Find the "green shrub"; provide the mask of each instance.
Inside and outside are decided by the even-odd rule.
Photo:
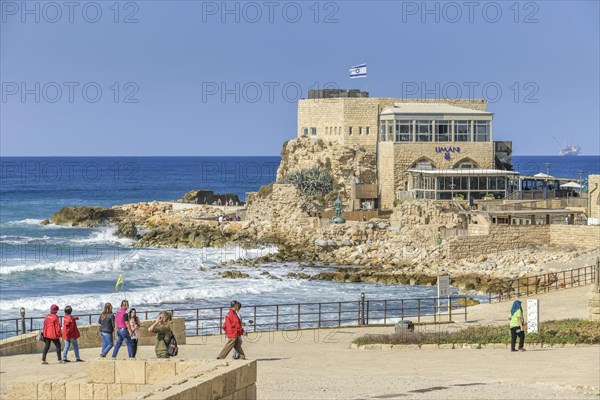
[[[294,185],[300,192],[307,196],[314,197],[323,197],[333,191],[333,181],[330,175],[322,171],[317,166],[309,169],[293,172],[287,175],[278,183]]]
[[[364,335],[353,342],[359,345],[372,344],[454,344],[469,343],[476,344],[499,343],[510,344],[510,332],[507,321],[506,326],[474,326],[454,332],[431,332],[397,333],[386,335]],[[560,320],[543,322],[540,325],[539,333],[526,333],[526,343],[563,344],[600,344],[600,322],[583,320]]]

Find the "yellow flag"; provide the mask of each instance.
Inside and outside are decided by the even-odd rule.
[[[117,293],[119,289],[119,285],[121,285],[122,286],[124,282],[123,283],[123,278],[122,274],[120,274],[115,286],[115,290]]]

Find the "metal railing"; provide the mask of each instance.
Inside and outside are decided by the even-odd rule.
[[[240,312],[247,331],[252,332],[263,331],[322,328],[346,326],[385,325],[407,318],[415,319],[418,324],[425,318],[434,322],[451,322],[457,318],[467,320],[466,296],[458,295],[441,298],[387,299],[368,299],[363,296],[357,301],[300,303],[244,306]],[[185,318],[186,334],[190,336],[221,334],[224,318],[228,311],[228,307],[171,309],[173,316]],[[0,319],[0,338],[4,339],[13,336],[42,329],[45,316],[26,317],[23,313],[22,318]],[[80,325],[97,323],[100,314],[78,314]],[[138,317],[145,319],[153,319],[161,310],[138,310]],[[464,299],[463,303],[458,299]]]
[[[515,298],[543,293],[569,288],[587,285],[595,283],[600,273],[600,260],[596,259],[596,265],[577,268],[573,269],[530,276],[493,282],[491,287],[487,290],[489,303],[509,300]]]

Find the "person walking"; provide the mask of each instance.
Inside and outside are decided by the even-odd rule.
[[[232,349],[236,350],[239,356],[239,359],[245,359],[245,354],[241,346],[242,342],[241,336],[245,333],[240,320],[237,314],[239,308],[237,300],[230,303],[230,309],[225,318],[225,321],[222,327],[228,339],[223,349],[216,359],[225,359]]]
[[[113,335],[115,327],[115,318],[113,312],[111,303],[105,303],[103,310],[99,318],[98,323],[100,324],[100,328],[101,342],[102,344],[100,357],[105,357],[113,346]]]
[[[80,357],[77,339],[80,337],[80,333],[77,327],[76,322],[79,318],[76,316],[71,316],[72,312],[72,308],[69,304],[64,310],[65,314],[63,320],[63,327],[62,336],[64,340],[63,361],[66,362],[70,362],[67,357],[67,353],[72,343],[73,347],[73,351],[77,362],[84,362]]]
[[[46,357],[50,347],[50,344],[53,343],[56,349],[57,357],[60,364],[64,363],[61,358],[61,347],[60,338],[62,337],[60,323],[58,316],[56,315],[60,308],[54,304],[50,308],[50,313],[45,317],[44,321],[42,334],[43,334],[45,344],[42,355],[42,364],[48,364]]]
[[[510,318],[511,342],[511,351],[514,352],[518,350],[515,349],[517,337],[519,338],[519,344],[518,351],[523,352],[524,351],[525,329],[522,310],[521,301],[517,300],[513,304],[511,310],[509,320]]]
[[[127,300],[122,300],[120,308],[115,315],[115,323],[117,330],[117,341],[113,350],[112,358],[116,359],[118,353],[123,341],[125,341],[127,347],[128,353],[129,358],[133,358],[133,346],[131,338],[132,331],[130,325],[127,310],[129,308],[129,304]]]
[[[141,325],[139,317],[137,316],[137,312],[135,308],[132,308],[129,312],[129,321],[132,333],[131,337],[132,341],[133,349],[133,356],[135,359],[137,352],[138,342],[140,338],[140,327]]]
[[[172,318],[170,313],[166,311],[161,311],[154,322],[148,329],[148,331],[157,334],[156,338],[155,353],[158,358],[171,358],[167,351],[167,345],[171,339],[173,335],[172,331],[169,326],[169,322],[170,322]]]
[[[240,314],[240,311],[242,307],[242,304],[239,302],[237,302],[237,306],[236,315],[238,316],[239,320],[242,321],[242,318]],[[232,358],[234,359],[238,359],[241,357],[235,348],[233,349]],[[239,339],[240,341],[240,347],[243,343],[243,339],[240,335]],[[242,322],[241,321],[242,328],[246,325],[244,324],[246,323]]]

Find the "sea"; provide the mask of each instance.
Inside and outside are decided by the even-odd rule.
[[[17,318],[21,307],[25,308],[27,316],[45,315],[51,304],[70,305],[79,313],[98,313],[106,301],[117,305],[124,296],[139,310],[147,310],[226,306],[234,298],[247,305],[358,300],[362,292],[369,299],[391,299],[433,297],[437,293],[435,287],[423,286],[384,285],[373,283],[344,283],[300,280],[288,277],[288,272],[321,272],[326,267],[314,267],[290,263],[273,264],[256,267],[233,266],[217,267],[222,261],[256,257],[277,250],[269,247],[244,249],[233,246],[222,249],[190,249],[134,248],[132,240],[117,237],[113,227],[81,228],[39,224],[64,206],[85,205],[112,206],[126,203],[176,200],[192,189],[206,189],[221,193],[235,193],[243,201],[247,194],[275,180],[280,157],[1,157],[0,165],[0,319]],[[600,156],[561,157],[557,156],[513,156],[514,169],[528,175],[544,171],[554,176],[585,180],[590,173],[600,174]],[[236,269],[249,275],[249,279],[224,279],[219,274],[228,269]],[[116,293],[115,284],[121,273],[125,284]]]

